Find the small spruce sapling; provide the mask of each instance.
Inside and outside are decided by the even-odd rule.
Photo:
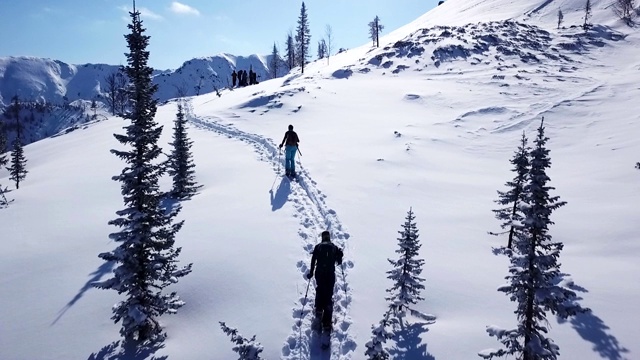
[[[221,328],[225,334],[231,337],[231,342],[235,344],[233,351],[239,354],[238,360],[261,360],[260,354],[263,350],[263,346],[258,342],[257,343],[255,334],[252,338],[248,339],[239,334],[237,329],[228,327],[224,322],[219,322]]]
[[[417,258],[421,245],[418,239],[418,231],[413,210],[409,209],[405,222],[402,226],[402,230],[398,232],[401,236],[397,239],[399,248],[395,252],[401,256],[396,260],[387,259],[394,268],[387,272],[388,278],[393,281],[393,286],[386,291],[391,294],[387,299],[390,302],[396,316],[401,316],[404,311],[409,310],[410,305],[416,304],[418,300],[423,300],[419,292],[425,288],[422,283],[426,280],[419,276],[422,272],[422,268],[425,260]]]
[[[390,359],[390,353],[383,347],[387,340],[393,338],[394,334],[386,330],[389,325],[389,319],[392,309],[390,308],[385,314],[383,318],[378,325],[372,325],[372,339],[365,344],[365,354],[368,360],[386,360]]]

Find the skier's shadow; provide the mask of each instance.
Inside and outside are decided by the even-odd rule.
[[[270,194],[270,201],[273,212],[283,207],[287,201],[288,197],[291,192],[290,180],[285,177],[283,177],[277,189],[275,195],[272,188],[269,192]]]
[[[115,264],[114,262],[110,261],[109,262],[105,262],[97,269],[93,272],[89,274],[93,276],[91,277],[71,300],[60,310],[55,320],[50,325],[55,325],[66,312],[68,310],[78,301],[80,300],[86,291],[94,288],[93,283],[101,280],[102,276],[106,274],[111,272]]]
[[[425,333],[429,330],[427,327],[428,323],[424,322],[409,323],[401,319],[399,325],[400,327],[400,331],[396,332],[394,337],[395,345],[389,349],[389,353],[392,359],[402,359],[411,360],[416,359],[435,360],[434,356],[428,353],[427,348],[427,344],[422,343],[420,335]]]
[[[610,333],[610,329],[592,310],[585,313],[578,314],[570,318],[569,322],[581,337],[585,340],[593,343],[593,350],[599,354],[602,358],[612,360],[620,360],[624,359],[623,354],[630,351],[620,344],[617,338]],[[578,285],[572,283],[566,287],[576,292],[581,292],[586,293],[589,291]],[[560,324],[568,322],[566,319],[556,318]],[[568,277],[568,274],[561,274],[561,278]],[[577,296],[577,301],[583,299]]]
[[[88,360],[167,360],[169,356],[163,356],[157,357],[153,355],[165,346],[162,340],[151,343],[140,344],[133,341],[119,340],[111,343],[105,346],[97,352],[91,354],[88,358]]]

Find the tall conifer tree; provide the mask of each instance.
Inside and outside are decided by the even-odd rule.
[[[519,225],[523,219],[522,211],[520,208],[524,195],[524,187],[528,178],[530,168],[529,155],[531,149],[527,145],[528,139],[523,131],[520,145],[510,161],[513,166],[512,170],[515,174],[514,179],[504,184],[510,189],[504,192],[498,191],[499,197],[496,202],[504,207],[494,211],[496,218],[502,221],[501,228],[508,229],[508,241],[507,248],[511,250],[515,232],[523,228]]]
[[[373,21],[372,21],[368,24],[369,26],[369,30],[370,38],[372,39],[373,43],[374,46],[379,47],[379,36],[380,32],[384,29],[384,27],[380,22],[380,18],[376,15]]]
[[[286,45],[286,62],[289,69],[289,70],[293,69],[296,65],[296,54],[295,43],[293,35],[290,31],[287,36]]]
[[[129,150],[110,150],[126,162],[125,168],[113,180],[120,181],[125,208],[117,212],[118,217],[108,223],[122,229],[109,235],[111,239],[120,245],[113,251],[99,254],[99,258],[117,263],[111,279],[94,284],[98,288],[115,290],[120,294],[126,294],[126,299],[114,305],[112,319],[122,324],[120,332],[124,338],[140,341],[162,339],[164,335],[157,318],[166,313],[174,313],[184,304],[174,292],[166,294],[163,290],[191,271],[191,264],[181,268],[176,265],[181,248],[174,248],[175,236],[184,222],[173,222],[180,206],[169,212],[161,206],[162,194],[159,190],[158,180],[163,170],[157,159],[162,152],[158,142],[162,129],[154,120],[157,104],[153,97],[158,87],[151,82],[152,68],[148,66],[149,53],[147,49],[150,37],[144,34],[145,30],[134,2],[134,8],[130,15],[132,20],[128,26],[130,33],[125,36],[128,46],[126,73],[131,82],[128,92],[131,108],[124,116],[131,123],[124,127],[126,134],[113,134],[122,145],[129,146]]]
[[[182,103],[178,103],[178,107],[176,117],[174,124],[173,133],[172,151],[169,157],[168,164],[168,173],[173,179],[173,187],[171,193],[173,197],[181,200],[191,198],[197,191],[199,187],[196,183],[195,178],[195,166],[193,162],[193,156],[191,152],[191,147],[193,143],[188,136],[186,127],[187,121],[184,112],[184,107]]]
[[[298,64],[301,66],[301,73],[304,73],[304,68],[310,56],[310,39],[311,37],[308,18],[307,11],[304,1],[303,0],[300,12],[296,34],[296,52]]]
[[[272,51],[272,55],[270,67],[271,67],[271,75],[273,79],[277,78],[281,60],[280,57],[279,50],[275,42],[274,42]]]
[[[583,28],[586,32],[587,31],[591,24],[589,22],[590,17],[591,19],[592,13],[592,9],[591,0],[586,0],[585,9],[584,21]]]
[[[564,19],[564,15],[561,9],[558,9],[557,18],[557,29],[560,29],[560,27]]]
[[[517,232],[514,241],[514,249],[509,254],[511,264],[506,279],[510,282],[497,290],[507,294],[517,305],[516,311],[518,322],[517,328],[509,330],[491,327],[486,330],[492,336],[496,336],[503,345],[504,349],[483,351],[478,355],[486,359],[511,355],[524,360],[556,360],[559,354],[559,348],[547,335],[549,331],[546,312],[550,312],[563,319],[589,310],[580,307],[576,300],[576,293],[557,282],[561,277],[558,259],[563,246],[561,242],[553,242],[547,228],[554,223],[550,219],[551,213],[567,203],[548,193],[555,189],[547,184],[550,180],[546,173],[551,164],[546,143],[548,139],[544,134],[543,121],[539,128],[534,148],[530,153],[531,163],[528,181],[524,189],[522,232]]]
[[[10,166],[6,167],[10,175],[9,179],[14,181],[17,189],[19,189],[20,182],[24,180],[28,172],[26,169],[27,160],[24,154],[24,147],[22,137],[22,125],[20,121],[20,115],[21,107],[19,98],[16,94],[12,99],[12,103],[9,112],[16,122],[16,137],[14,140],[10,157]]]

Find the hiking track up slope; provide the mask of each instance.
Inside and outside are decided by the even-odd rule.
[[[343,227],[335,211],[326,205],[326,196],[319,190],[315,181],[311,179],[308,171],[298,162],[297,181],[291,181],[291,193],[288,201],[292,202],[300,223],[298,235],[302,242],[306,256],[296,263],[301,279],[299,286],[298,298],[292,311],[294,325],[282,349],[282,359],[289,360],[335,359],[345,360],[352,358],[356,344],[349,331],[352,321],[348,313],[351,304],[352,292],[347,281],[348,272],[353,266],[353,262],[348,259],[347,247],[350,236]],[[334,300],[333,327],[330,349],[324,350],[320,348],[319,339],[311,328],[313,316],[313,299],[315,299],[315,289],[313,285],[309,286],[309,291],[306,301],[304,296],[307,285],[306,275],[311,257],[311,253],[319,238],[320,233],[326,229],[331,232],[333,242],[345,251],[345,260],[341,266],[336,267],[336,282],[333,299]],[[187,101],[185,108],[187,118],[195,127],[213,132],[226,137],[242,141],[252,146],[261,161],[268,162],[279,176],[283,171],[278,147],[272,140],[260,135],[247,133],[236,128],[222,123],[223,117],[209,116],[200,117],[194,114],[191,104]]]

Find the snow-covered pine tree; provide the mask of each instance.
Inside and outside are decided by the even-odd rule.
[[[418,230],[415,221],[415,217],[410,207],[407,215],[406,220],[402,227],[403,229],[398,232],[401,236],[397,239],[399,247],[395,252],[401,255],[398,260],[387,259],[394,268],[387,272],[388,276],[393,282],[393,286],[387,290],[391,295],[386,298],[391,304],[393,311],[396,316],[400,316],[408,309],[411,304],[415,304],[420,300],[424,300],[420,295],[420,291],[425,288],[422,284],[425,280],[419,277],[425,260],[417,258],[419,250],[421,246],[418,239]]]
[[[590,17],[591,19],[592,13],[592,9],[591,0],[586,0],[585,9],[584,21],[583,28],[586,32],[591,25],[589,22]]]
[[[156,318],[166,313],[174,313],[184,304],[175,292],[162,293],[165,288],[190,272],[192,263],[179,269],[176,262],[182,248],[174,248],[175,236],[184,222],[173,222],[180,206],[168,213],[162,206],[158,182],[163,170],[157,159],[162,152],[157,143],[163,129],[154,121],[157,105],[153,96],[158,86],[151,82],[152,68],[147,65],[149,53],[146,49],[149,43],[149,36],[144,35],[145,30],[135,5],[130,15],[132,20],[128,27],[131,32],[125,36],[130,52],[126,54],[128,65],[124,68],[132,84],[128,91],[132,110],[124,115],[131,123],[125,127],[126,134],[114,134],[117,140],[125,146],[130,146],[129,150],[110,150],[126,162],[125,168],[113,180],[120,181],[125,208],[116,212],[119,217],[108,223],[122,229],[118,232],[110,234],[111,239],[120,244],[114,251],[99,254],[99,258],[117,263],[112,278],[94,284],[97,288],[117,290],[118,294],[126,293],[126,299],[114,305],[112,320],[122,323],[121,335],[129,340],[146,341],[160,340],[165,336]]]
[[[272,52],[272,57],[270,65],[271,69],[271,75],[273,79],[277,78],[277,76],[281,59],[280,60],[279,50],[275,42],[274,41]]]
[[[251,339],[248,339],[239,334],[237,329],[228,327],[226,325],[224,322],[219,322],[223,332],[231,337],[231,341],[235,344],[237,344],[233,347],[233,351],[239,354],[238,360],[261,360],[260,354],[263,350],[263,346],[258,342],[257,343],[255,334]]]
[[[170,194],[175,198],[182,200],[191,198],[197,191],[199,187],[195,180],[195,167],[191,150],[192,143],[187,134],[186,127],[187,121],[184,112],[184,108],[183,104],[179,102],[173,129],[173,142],[169,144],[173,147],[168,160],[168,173],[173,179],[173,187]]]
[[[497,219],[502,221],[501,228],[508,229],[508,243],[506,248],[501,247],[495,250],[498,253],[504,253],[508,249],[512,249],[512,243],[516,231],[522,231],[521,223],[523,219],[523,215],[520,207],[524,194],[524,187],[528,178],[530,166],[529,155],[531,148],[527,146],[528,140],[523,130],[521,141],[519,146],[510,162],[514,166],[511,171],[515,173],[514,178],[505,184],[508,189],[506,192],[498,191],[498,200],[495,202],[504,207],[499,209],[493,210]]]
[[[558,17],[557,24],[557,29],[560,29],[560,27],[563,21],[564,17],[563,13],[561,9],[558,9],[557,19]]]
[[[6,167],[10,175],[9,179],[14,181],[17,189],[19,189],[20,182],[25,179],[28,172],[26,169],[27,160],[24,154],[24,148],[22,136],[22,126],[20,120],[21,105],[18,96],[16,95],[12,97],[12,103],[9,110],[10,116],[14,118],[16,122],[16,137],[14,140],[10,157],[10,166]]]
[[[289,70],[293,69],[296,65],[296,52],[294,38],[292,32],[290,31],[287,36],[286,45],[286,62],[289,69]]]
[[[634,25],[632,20],[634,16],[639,11],[635,10],[635,0],[615,0],[613,7],[614,12],[618,17],[626,22],[630,26]]]
[[[11,165],[7,167],[10,175],[9,179],[14,181],[17,189],[19,189],[20,182],[24,180],[28,172],[26,169],[26,163],[27,161],[24,154],[24,149],[19,131],[16,138],[14,141],[12,151],[10,155]]]
[[[307,11],[304,1],[302,3],[296,31],[296,49],[297,61],[301,68],[301,73],[304,73],[304,68],[310,56],[310,40],[311,36]]]
[[[327,55],[327,47],[326,42],[324,39],[320,39],[322,40],[318,41],[317,55],[318,59],[322,59],[326,57]]]
[[[368,360],[386,360],[390,359],[390,354],[384,347],[385,342],[393,337],[393,333],[386,330],[386,329],[389,324],[389,319],[392,309],[390,308],[385,314],[383,318],[378,325],[372,325],[372,339],[365,344],[365,354]]]
[[[553,242],[547,228],[554,223],[550,219],[551,213],[567,203],[559,200],[559,196],[550,196],[548,191],[556,189],[546,184],[551,180],[546,173],[551,164],[546,143],[548,139],[544,134],[544,117],[539,128],[534,148],[531,152],[531,166],[528,182],[524,189],[525,196],[522,207],[525,218],[523,222],[524,231],[516,233],[514,240],[514,251],[509,254],[511,264],[509,270],[510,274],[505,278],[510,282],[497,290],[507,293],[517,304],[516,312],[518,320],[517,328],[509,330],[501,329],[493,326],[486,329],[490,336],[496,336],[505,348],[497,350],[491,349],[480,352],[479,356],[486,359],[508,355],[513,355],[522,360],[556,360],[559,353],[559,348],[548,335],[546,315],[547,310],[563,319],[589,310],[580,307],[576,302],[577,298],[575,292],[563,286],[557,281],[561,276],[558,260],[563,243]]]
[[[384,27],[380,22],[380,18],[376,15],[373,21],[372,21],[368,24],[369,26],[369,35],[373,42],[373,46],[379,47],[379,36],[380,32],[384,29]]]

